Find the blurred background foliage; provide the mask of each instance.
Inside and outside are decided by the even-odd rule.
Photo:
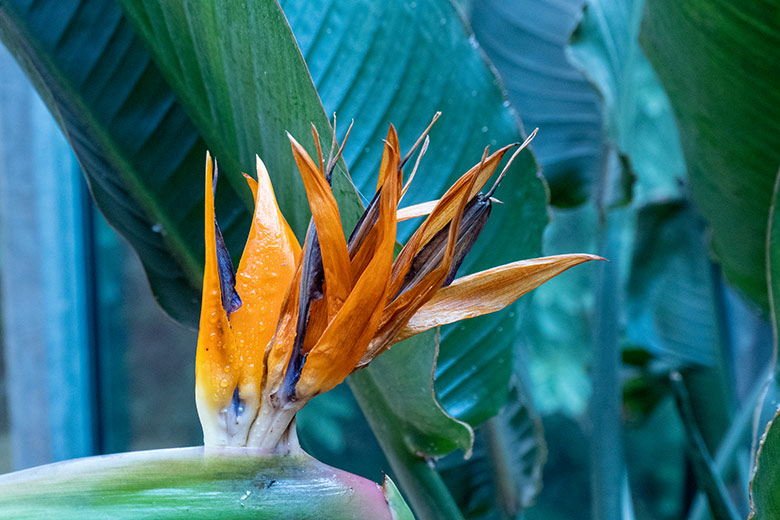
[[[399,0],[241,2],[41,1],[0,4],[0,35],[9,50],[0,55],[0,274],[3,318],[2,469],[6,471],[76,456],[200,443],[192,395],[195,334],[164,315],[153,299],[184,326],[195,322],[201,251],[199,172],[206,146],[216,153],[226,177],[218,191],[219,218],[232,254],[238,257],[246,232],[248,207],[239,172],[249,170],[256,152],[268,163],[283,210],[299,234],[309,218],[283,137],[287,129],[311,147],[307,126],[313,120],[329,144],[327,114],[338,113],[337,138],[356,119],[343,163],[364,201],[371,193],[386,123],[395,122],[406,150],[438,109],[444,111],[407,204],[432,198],[480,157],[483,145],[501,146],[539,127],[531,152],[522,155],[497,195],[501,200],[463,273],[530,256],[583,251],[602,254],[609,264],[581,266],[549,282],[505,312],[447,328],[416,343],[401,345],[334,391],[314,399],[298,417],[303,447],[325,462],[375,480],[389,470],[421,518],[667,519],[744,518],[749,513],[748,486],[758,460],[754,499],[758,518],[772,518],[780,451],[775,423],[759,456],[755,444],[777,409],[776,356],[771,302],[778,256],[769,223],[779,159],[780,4],[763,0],[744,5],[700,0]],[[348,221],[360,208],[345,175],[334,186]],[[12,59],[19,61],[43,102]]]

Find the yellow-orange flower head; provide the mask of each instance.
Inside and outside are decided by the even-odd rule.
[[[196,369],[196,397],[206,445],[234,445],[272,449],[294,434],[294,416],[312,396],[328,391],[398,341],[436,326],[500,310],[533,288],[570,267],[598,257],[581,253],[519,261],[455,280],[456,271],[490,214],[492,189],[486,194],[479,193],[513,144],[490,155],[486,151],[481,162],[458,179],[440,199],[400,210],[396,207],[409,184],[403,186],[403,166],[396,131],[391,125],[385,144],[376,193],[348,240],[343,233],[339,209],[330,187],[330,177],[339,154],[324,164],[317,134],[313,129],[318,155],[317,164],[294,138],[290,137],[293,154],[304,184],[313,216],[302,248],[278,208],[267,169],[257,157],[257,180],[245,175],[256,204],[250,233],[235,275],[214,216],[214,177],[211,157],[207,155],[205,186],[205,229],[206,253]],[[429,215],[394,258],[398,220]],[[428,147],[426,137],[421,153]]]

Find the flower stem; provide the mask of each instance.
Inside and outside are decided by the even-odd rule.
[[[422,520],[462,520],[463,516],[453,498],[436,469],[423,458],[410,452],[397,428],[394,427],[394,413],[383,399],[377,397],[381,394],[367,368],[351,375],[347,381],[391,466],[396,481],[399,482],[417,517]]]

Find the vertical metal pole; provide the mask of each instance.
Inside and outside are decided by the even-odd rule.
[[[6,373],[2,381],[7,391],[11,441],[12,465],[16,469],[69,458],[95,453],[95,415],[91,387],[90,330],[88,317],[90,302],[85,265],[89,245],[84,237],[83,184],[75,157],[47,110],[8,52],[0,47],[0,217],[0,263],[3,333],[3,351]]]

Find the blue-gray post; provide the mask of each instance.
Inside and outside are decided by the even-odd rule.
[[[2,313],[2,339],[5,373],[0,383],[5,385],[10,426],[11,463],[0,461],[3,467],[17,469],[64,459],[94,454],[95,449],[95,409],[91,388],[90,329],[88,317],[90,297],[87,274],[88,236],[83,207],[85,189],[75,157],[43,103],[6,49],[0,46],[0,226],[0,293]]]

